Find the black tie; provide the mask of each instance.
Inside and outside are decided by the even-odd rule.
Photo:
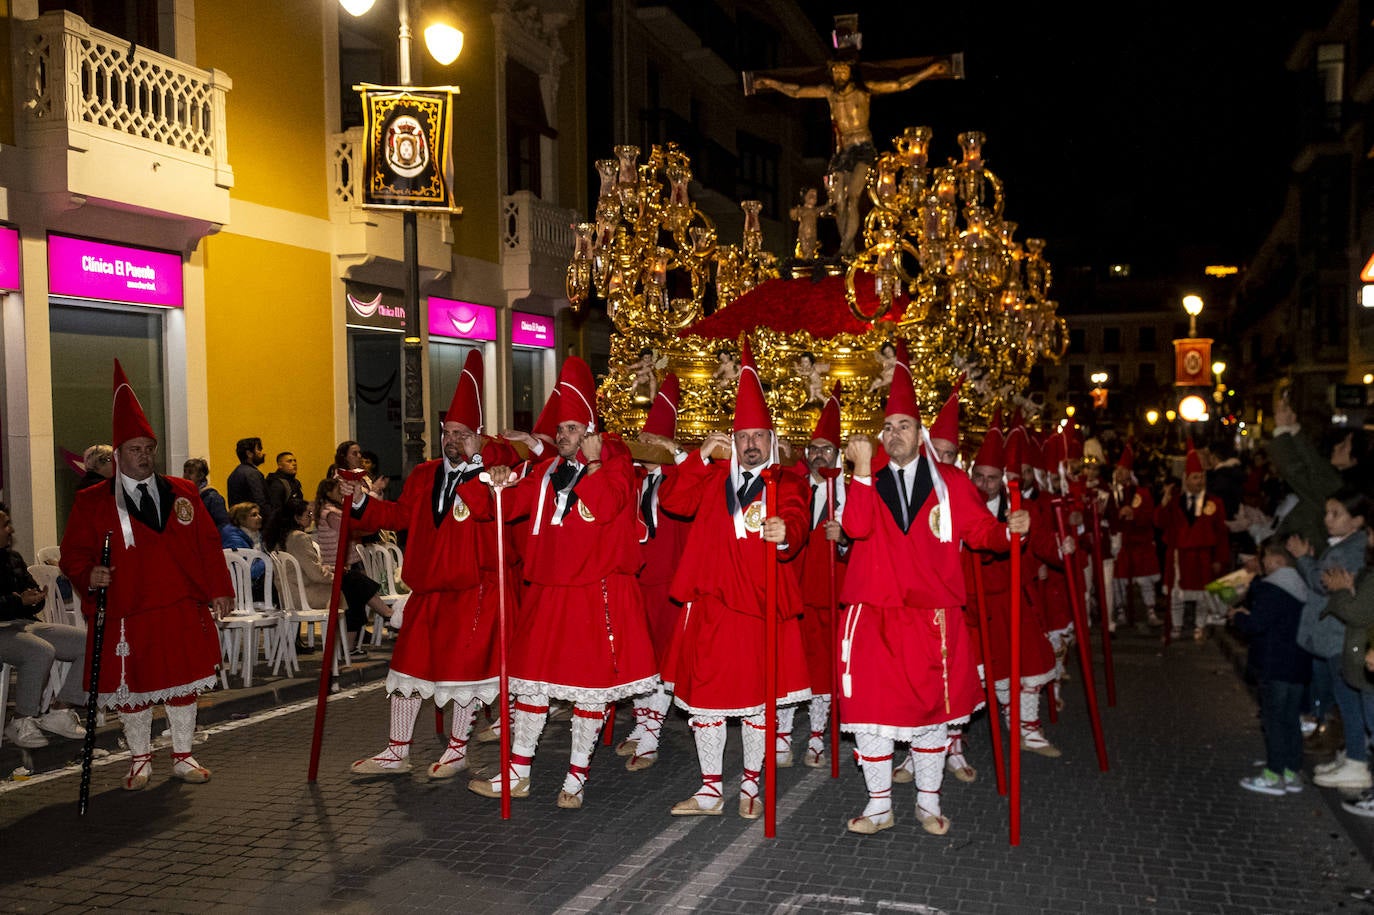
[[[741,508],[745,507],[747,494],[750,487],[750,482],[753,475],[751,471],[744,471],[741,475],[742,483],[737,492],[738,501]]]
[[[572,483],[575,472],[574,466],[571,462],[564,460],[560,464],[555,470],[551,478],[551,484],[556,492],[562,492]]]
[[[904,468],[901,468],[896,471],[897,476],[899,499],[902,515],[902,524],[904,529],[909,526],[910,520],[909,495],[904,476]]]
[[[456,492],[456,483],[463,473],[459,470],[448,471],[447,475],[444,493],[444,506],[446,510],[452,507]]]
[[[140,494],[139,503],[139,511],[150,524],[155,526],[158,521],[158,512],[148,488],[148,483],[140,483],[136,485]]]
[[[649,538],[652,539],[656,533],[656,525],[653,510],[653,498],[655,489],[659,481],[658,477],[650,477],[646,482],[641,502],[641,515],[646,526]]]
[[[1188,514],[1190,519],[1196,517],[1197,501],[1196,495],[1189,495],[1188,502]]]

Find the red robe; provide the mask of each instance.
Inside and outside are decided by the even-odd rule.
[[[969,570],[982,578],[988,625],[989,659],[984,659],[985,673],[997,681],[1010,679],[1011,581],[1010,550],[970,550]],[[1023,685],[1038,685],[1052,678],[1055,662],[1053,650],[1045,633],[1046,629],[1036,598],[1036,565],[1023,540],[1023,556],[1021,565],[1020,630],[1020,677]],[[1004,497],[999,504],[999,521],[1007,506]],[[970,619],[977,619],[977,613],[969,612]],[[969,608],[977,608],[974,601]]]
[[[466,481],[458,483],[452,508],[444,510],[441,505],[446,469],[444,460],[432,460],[414,468],[397,502],[368,498],[357,523],[363,530],[407,530],[403,577],[412,592],[406,602],[403,627],[399,630],[388,673],[387,691],[433,698],[440,706],[452,699],[465,706],[475,697],[488,704],[496,698],[499,667],[496,638],[501,596],[498,577],[496,525],[473,511],[469,504],[489,501],[488,489],[471,470]],[[514,617],[515,597],[512,576],[506,576],[508,623]]]
[[[655,656],[661,672],[681,609],[670,597],[671,584],[686,542],[688,527],[686,522],[662,510],[659,495],[664,480],[676,472],[675,466],[663,466],[660,473],[649,475],[641,485],[640,514],[645,523],[640,544],[642,563],[638,576]],[[644,511],[644,493],[652,478],[653,488],[647,515]],[[651,521],[653,529],[652,536],[649,531]]]
[[[827,486],[823,482],[818,484],[808,478],[805,482],[807,493],[811,494],[811,519],[815,522],[810,531],[806,548],[798,559],[788,565],[797,574],[803,607],[800,621],[812,692],[816,695],[832,694],[832,682],[837,675],[835,668],[837,638],[830,591],[830,557],[832,545],[825,535]],[[847,567],[848,551],[839,551],[836,543],[835,577],[837,598],[842,591]],[[842,507],[842,481],[836,480],[837,510]]]
[[[1062,557],[1054,504],[1057,499],[1042,493],[1022,504],[1032,512],[1031,549],[1044,568],[1044,575],[1041,581],[1041,610],[1047,631],[1054,632],[1066,629],[1074,623],[1069,587],[1073,587],[1080,596],[1085,594],[1086,571],[1091,547],[1085,545],[1086,538],[1075,537],[1075,553]],[[1071,535],[1077,534],[1075,528],[1068,527],[1067,532]],[[1073,524],[1065,511],[1065,525]]]
[[[126,547],[115,501],[126,497],[119,478],[78,491],[61,543],[61,569],[81,594],[90,590],[91,571],[100,563],[102,540],[111,531],[111,582],[107,589],[105,633],[102,646],[98,703],[105,708],[136,709],[213,687],[220,658],[218,631],[208,605],[216,598],[233,597],[234,591],[217,529],[205,509],[195,485],[183,479],[155,475],[163,523],[160,529],[145,523],[132,508],[128,513],[134,544]],[[81,607],[88,620],[86,658],[93,657],[95,600],[84,600]],[[120,645],[127,647],[127,655],[120,657]]]
[[[664,669],[664,680],[673,684],[676,703],[692,714],[753,715],[763,711],[766,699],[763,664],[765,603],[765,552],[775,551],[780,562],[792,562],[806,546],[808,526],[804,484],[794,475],[785,473],[777,483],[777,515],[786,522],[786,551],[762,539],[760,531],[747,529],[744,538],[738,537],[730,504],[730,466],[727,462],[703,463],[699,455],[690,455],[665,482],[659,494],[664,510],[692,519],[683,555],[672,585],[672,594],[683,606]],[[779,567],[777,579],[777,700],[781,703],[801,701],[809,696],[809,679],[798,618],[802,606],[795,575]],[[761,506],[764,497],[762,488],[750,504]],[[763,512],[758,508],[743,513],[763,520]]]
[[[1169,501],[1156,509],[1153,522],[1161,529],[1166,552],[1164,576],[1166,593],[1176,587],[1185,591],[1201,591],[1211,582],[1229,570],[1230,558],[1229,532],[1225,524],[1226,515],[1224,505],[1219,497],[1206,493],[1200,512],[1191,521],[1186,517],[1187,493],[1177,492]]]
[[[604,437],[600,469],[584,473],[574,482],[567,512],[557,517],[555,491],[546,481],[561,460],[556,454],[533,466],[517,484],[503,492],[503,514],[508,521],[531,520],[524,549],[523,570],[526,582],[508,662],[513,693],[542,695],[586,703],[605,703],[651,691],[659,678],[636,574],[640,565],[637,477],[627,448],[617,437]],[[488,496],[478,514],[491,518],[492,504]]]
[[[1147,486],[1129,485],[1123,488],[1119,497],[1114,493],[1107,512],[1113,532],[1121,535],[1121,546],[1115,558],[1114,579],[1125,580],[1160,575],[1160,569],[1156,547],[1154,517],[1155,503]]]
[[[991,515],[971,482],[955,467],[921,460],[944,477],[948,489],[953,539],[948,543],[938,540],[933,512],[939,505],[933,490],[918,507],[907,531],[903,531],[894,514],[897,487],[890,464],[867,479],[857,478],[850,484],[843,522],[846,534],[853,539],[842,601],[848,606],[842,631],[848,643],[848,657],[842,656],[843,672],[839,714],[845,730],[909,741],[918,728],[965,720],[982,702],[968,627],[964,620],[965,593],[959,542],[986,549],[1007,548],[1006,528]]]

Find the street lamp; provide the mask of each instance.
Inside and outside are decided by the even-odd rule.
[[[1204,305],[1202,298],[1194,294],[1184,296],[1182,301],[1184,309],[1190,318],[1190,324],[1189,337],[1197,337],[1196,324],[1196,319],[1203,309]]]
[[[1159,411],[1154,409],[1150,409],[1146,411],[1145,416],[1147,423],[1151,426],[1156,425],[1160,417]]]
[[[425,379],[423,369],[423,349],[421,339],[417,215],[412,208],[402,210],[403,248],[403,293],[405,317],[403,354],[404,382],[403,415],[404,442],[403,471],[406,475],[426,459],[424,433],[427,425],[424,410]],[[464,34],[451,23],[436,20],[424,30],[426,45],[434,59],[443,66],[451,64],[461,52]],[[398,0],[398,83],[404,87],[413,87],[411,7],[416,0]],[[363,16],[373,7],[375,0],[338,0],[344,10],[355,17]]]

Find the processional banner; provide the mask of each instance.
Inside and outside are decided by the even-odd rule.
[[[364,116],[364,144],[363,207],[459,212],[453,192],[452,117],[452,97],[458,92],[455,87],[408,88],[365,85],[354,87],[362,93]]]

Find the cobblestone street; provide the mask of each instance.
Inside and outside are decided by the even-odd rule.
[[[1310,785],[1300,794],[1274,798],[1245,792],[1236,783],[1262,754],[1254,701],[1218,642],[1176,644],[1164,655],[1153,638],[1131,632],[1116,641],[1117,706],[1102,709],[1111,771],[1099,772],[1078,677],[1067,686],[1068,706],[1049,736],[1065,751],[1061,760],[1025,755],[1021,847],[1007,845],[1007,806],[994,787],[986,721],[980,717],[970,729],[976,784],[946,780],[942,803],[954,826],[945,838],[926,835],[912,815],[913,787],[895,786],[896,828],[868,838],[849,835],[843,823],[864,805],[863,780],[846,758],[839,781],[801,765],[780,772],[777,839],[764,839],[763,824],[734,817],[672,819],[667,809],[696,790],[699,775],[684,720],[672,719],[658,766],[632,775],[605,746],[595,754],[584,810],[562,811],[553,806],[568,754],[568,722],[550,720],[535,763],[531,798],[514,802],[511,821],[500,820],[499,803],[468,792],[465,778],[429,784],[423,770],[441,752],[429,706],[420,714],[414,771],[404,776],[353,779],[346,765],[384,744],[387,704],[378,681],[347,689],[331,703],[319,783],[305,782],[312,716],[308,702],[209,725],[196,756],[215,773],[205,787],[171,781],[164,751],[148,791],[127,794],[116,786],[128,763],[120,752],[96,768],[90,814],[76,816],[77,769],[0,785],[0,893],[7,911],[421,911],[514,912],[592,911],[1064,913],[1313,913],[1365,909],[1374,874],[1360,849],[1369,847],[1365,822],[1337,812],[1339,799]],[[727,800],[739,773],[738,734],[732,727],[726,759]],[[473,758],[478,772],[495,771],[495,745],[483,745]],[[630,726],[622,707],[617,732]]]

